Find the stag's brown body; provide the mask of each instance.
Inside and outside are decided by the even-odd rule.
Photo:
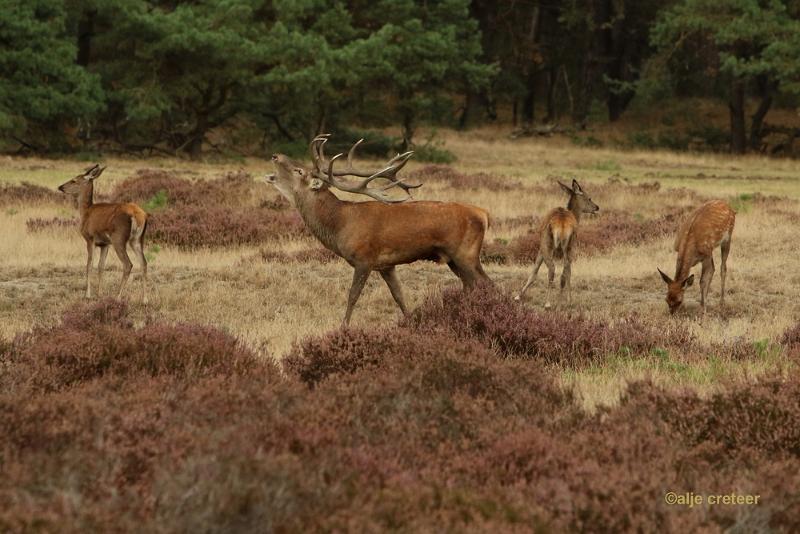
[[[446,263],[467,288],[482,280],[489,280],[480,263],[480,253],[484,236],[489,224],[489,214],[484,210],[474,206],[456,203],[419,201],[406,203],[392,203],[379,188],[366,188],[366,184],[377,177],[389,179],[407,191],[411,187],[396,181],[393,176],[405,162],[410,153],[398,157],[406,157],[399,164],[396,157],[384,170],[372,175],[350,169],[337,175],[367,176],[361,187],[354,187],[335,179],[333,160],[326,162],[319,146],[316,152],[312,143],[312,153],[315,157],[313,171],[283,155],[272,157],[277,173],[266,177],[297,209],[310,230],[322,244],[352,265],[354,273],[343,324],[348,324],[354,307],[371,272],[378,271],[388,286],[394,299],[405,315],[407,310],[395,269],[396,265],[428,260]],[[347,191],[366,194],[384,202],[352,202],[339,199],[328,187],[332,186]],[[328,167],[327,178],[320,170],[326,163]]]
[[[77,199],[80,216],[80,232],[86,243],[87,251],[86,280],[86,298],[91,297],[90,277],[94,248],[100,247],[100,258],[98,266],[97,294],[99,293],[102,280],[102,276],[109,245],[113,247],[123,267],[123,272],[117,295],[120,297],[132,270],[132,263],[126,251],[129,244],[136,254],[142,270],[142,283],[143,301],[147,301],[146,285],[147,275],[147,263],[143,251],[144,239],[148,218],[147,213],[134,203],[94,203],[93,182],[105,169],[96,164],[82,174],[63,184],[59,188],[62,192],[73,195]]]
[[[560,187],[569,194],[568,208],[555,208],[546,215],[539,227],[540,245],[534,264],[533,270],[519,293],[515,296],[515,300],[521,300],[528,289],[534,282],[542,263],[546,263],[548,270],[548,294],[545,307],[550,307],[550,293],[555,279],[555,266],[554,259],[563,258],[563,269],[561,279],[561,292],[567,289],[568,301],[571,301],[571,266],[573,261],[579,221],[583,213],[594,213],[600,209],[584,192],[577,181],[573,180],[571,188],[559,182]]]
[[[725,287],[727,268],[726,264],[730,249],[736,213],[724,200],[712,200],[702,205],[694,211],[680,227],[674,243],[674,249],[677,254],[675,276],[673,280],[659,270],[664,281],[668,286],[667,302],[672,314],[682,305],[685,288],[692,285],[694,278],[690,273],[692,267],[698,263],[702,263],[701,284],[701,306],[705,314],[707,293],[714,274],[713,250],[719,245],[721,252],[721,305],[724,305]]]

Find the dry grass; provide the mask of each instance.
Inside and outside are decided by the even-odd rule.
[[[569,146],[569,140],[508,140],[508,130],[487,128],[463,134],[444,132],[445,146],[459,157],[454,167],[466,174],[484,173],[522,184],[511,191],[495,188],[466,189],[431,181],[415,195],[419,199],[458,200],[487,208],[496,222],[486,239],[507,241],[529,232],[525,224],[502,224],[503,220],[540,215],[566,201],[553,182],[554,177],[577,178],[603,210],[625,211],[644,221],[658,218],[665,210],[695,205],[704,197],[733,198],[739,209],[729,265],[729,296],[727,309],[718,309],[719,278],[714,278],[709,316],[700,317],[697,286],[690,291],[685,312],[674,320],[667,316],[662,284],[655,267],[671,270],[675,260],[670,236],[636,246],[622,245],[604,253],[580,257],[573,269],[574,310],[596,320],[636,313],[649,323],[677,321],[688,327],[706,351],[707,359],[676,352],[651,358],[633,358],[623,354],[583,370],[555,368],[564,382],[576,385],[586,407],[616,403],[622,389],[629,379],[647,378],[673,388],[689,387],[707,395],[725,381],[751,377],[788,366],[787,358],[771,348],[800,317],[800,273],[797,269],[795,230],[800,212],[799,162],[744,157],[582,149]],[[269,354],[285,355],[298,339],[337,328],[343,313],[352,270],[342,261],[286,261],[320,247],[311,239],[297,238],[235,248],[187,250],[164,246],[150,249],[151,300],[147,308],[139,301],[137,269],[128,290],[133,315],[141,324],[149,313],[168,321],[197,322],[221,327],[254,347],[266,346]],[[25,222],[33,218],[74,217],[73,208],[45,200],[31,204],[13,203],[0,205],[0,336],[7,339],[40,324],[54,324],[64,308],[82,299],[85,248],[74,228],[56,228],[30,233]],[[98,185],[99,194],[109,195],[116,184],[145,167],[172,170],[190,178],[211,179],[241,168],[258,178],[272,167],[262,159],[226,164],[161,160],[108,159],[108,168]],[[0,173],[0,183],[28,182],[52,188],[79,172],[84,162],[5,158]],[[417,307],[434,291],[459,284],[445,267],[426,262],[402,267],[399,272],[410,306]],[[372,276],[353,316],[355,325],[368,327],[394,322],[399,314],[381,279]],[[500,287],[510,292],[523,284],[529,265],[490,265],[486,269]],[[721,347],[759,342],[759,358],[734,359]],[[117,259],[111,254],[102,292],[110,294],[120,273]],[[543,301],[545,273],[541,271],[539,281],[528,293],[528,305],[538,307]],[[642,194],[635,185],[658,181],[659,191]],[[754,192],[780,199],[750,199]],[[278,199],[274,191],[265,191],[264,199]],[[592,226],[591,217],[581,223]]]

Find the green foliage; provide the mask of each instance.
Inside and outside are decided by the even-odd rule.
[[[74,42],[66,32],[64,4],[56,0],[4,0],[0,9],[0,79],[0,133],[26,139],[31,146],[43,144],[49,149],[60,149],[58,142],[64,131],[86,125],[103,108],[103,96],[98,77],[74,64],[76,49]]]
[[[162,189],[158,191],[149,199],[143,204],[143,208],[148,212],[152,212],[160,210],[167,206],[168,200],[167,191]]]
[[[732,208],[738,213],[746,213],[750,211],[754,195],[749,193],[742,193],[730,199],[730,203]]]

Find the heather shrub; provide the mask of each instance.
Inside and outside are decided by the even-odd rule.
[[[335,253],[323,247],[313,247],[305,249],[289,252],[281,250],[263,250],[257,255],[258,259],[265,262],[286,263],[302,263],[311,262],[328,263],[339,258]]]
[[[96,303],[71,309],[65,312],[60,323],[50,327],[39,327],[15,340],[14,359],[24,367],[28,385],[37,389],[56,390],[107,375],[125,376],[140,373],[156,376],[165,374],[191,378],[209,375],[237,375],[253,371],[264,372],[270,371],[254,353],[240,344],[235,338],[213,327],[197,325],[172,325],[153,322],[139,329],[135,328],[129,317],[126,304],[108,299]],[[8,383],[20,378],[6,374],[0,381]]]
[[[800,355],[800,322],[786,331],[782,337],[781,342],[784,346],[790,358],[797,359]]]
[[[638,218],[627,212],[604,210],[598,216],[584,218],[578,228],[576,250],[579,255],[601,254],[621,245],[640,245],[675,233],[681,221],[690,212],[688,208],[675,208],[657,218],[649,220]],[[529,262],[534,260],[539,249],[541,226],[532,229],[527,233],[512,239],[507,248],[506,257],[512,262]]]
[[[148,224],[148,238],[158,243],[186,248],[207,247],[225,247],[260,243],[281,238],[293,238],[310,235],[299,215],[293,212],[277,212],[272,210],[259,208],[244,208],[235,210],[219,206],[187,206],[174,207],[153,215]]]
[[[569,315],[562,313],[541,313],[518,303],[491,287],[485,286],[473,291],[465,292],[451,289],[429,299],[405,321],[406,325],[419,332],[445,332],[459,339],[474,339],[507,353],[546,361],[579,365],[596,361],[604,355],[624,348],[635,353],[645,352],[661,344],[684,344],[692,339],[686,330],[676,326],[666,332],[647,325],[632,317],[626,317],[615,323],[609,323],[589,319],[580,315]]]
[[[28,232],[35,233],[47,231],[55,229],[57,230],[64,229],[72,229],[77,228],[79,221],[75,218],[54,217],[47,219],[37,217],[26,220],[26,228]]]
[[[143,169],[134,176],[123,181],[115,187],[112,197],[115,201],[133,201],[145,206],[151,203],[151,216],[148,225],[148,239],[163,244],[186,248],[209,247],[226,247],[261,243],[277,239],[310,235],[298,213],[286,210],[288,204],[280,200],[258,200],[266,187],[254,181],[250,175],[243,171],[228,173],[216,180],[191,180],[179,177],[173,172]]]
[[[23,204],[40,203],[45,202],[69,204],[70,198],[54,189],[50,189],[42,186],[23,181],[19,184],[0,184],[0,205]]]
[[[407,174],[407,179],[410,183],[431,182],[444,184],[455,189],[487,189],[493,191],[510,191],[523,188],[520,182],[509,178],[485,173],[469,174],[460,173],[451,167],[444,165],[427,165]]]

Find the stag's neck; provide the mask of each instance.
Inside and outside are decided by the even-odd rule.
[[[88,214],[90,209],[93,205],[93,182],[90,181],[82,187],[78,199],[78,206],[81,220],[85,220]]]
[[[340,255],[337,233],[341,220],[340,213],[346,203],[336,197],[333,193],[327,190],[311,192],[305,195],[299,195],[296,199],[296,205],[301,216],[311,232],[325,247]]]
[[[581,211],[578,206],[575,197],[572,195],[568,203],[567,208],[573,214],[575,218],[579,224],[581,216]]]

